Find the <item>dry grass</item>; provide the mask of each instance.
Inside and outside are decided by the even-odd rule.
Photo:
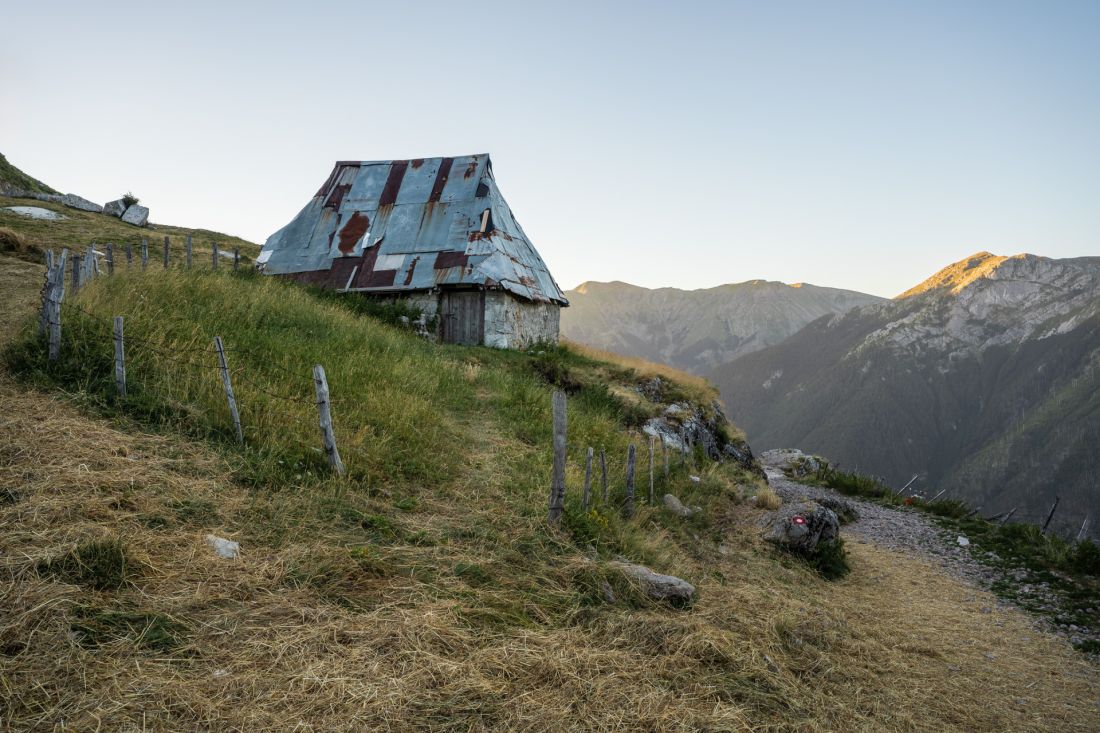
[[[858,544],[851,547],[854,572],[843,583],[824,583],[794,561],[780,560],[758,542],[750,515],[730,515],[723,551],[703,541],[694,559],[679,558],[697,574],[702,599],[690,612],[611,606],[585,610],[524,628],[471,623],[471,613],[487,613],[506,596],[499,579],[481,587],[439,570],[470,558],[460,544],[373,547],[370,563],[348,554],[349,539],[323,522],[297,528],[278,543],[254,525],[285,510],[295,497],[250,495],[229,481],[229,465],[200,445],[122,431],[82,416],[63,402],[0,381],[4,418],[0,426],[0,489],[15,494],[0,510],[0,708],[5,729],[116,730],[590,730],[931,731],[1093,731],[1100,688],[1095,669],[1016,612],[981,612],[996,602],[920,562]],[[37,575],[35,565],[90,538],[123,537],[134,571],[121,592],[98,592]],[[242,560],[219,561],[202,542],[207,531],[242,540]],[[538,580],[549,585],[564,583],[590,563],[578,555]],[[90,639],[73,634],[74,628],[107,628],[122,616],[142,620]],[[412,513],[416,524],[431,527],[446,501]],[[214,507],[214,512],[180,511],[181,504]],[[175,643],[149,641],[164,628]],[[341,588],[358,602],[333,602]]]
[[[774,510],[779,508],[782,504],[782,500],[772,488],[768,487],[763,487],[757,491],[755,498],[755,503],[758,508],[768,510]]]
[[[858,543],[849,546],[853,571],[843,582],[827,583],[799,561],[776,553],[759,539],[760,510],[730,501],[709,503],[712,525],[683,524],[656,510],[640,509],[635,523],[645,532],[644,554],[698,584],[700,600],[686,612],[636,602],[626,591],[614,605],[587,591],[604,571],[564,535],[544,528],[542,499],[518,488],[533,448],[474,411],[457,424],[468,447],[449,482],[429,490],[395,483],[380,491],[248,490],[233,480],[238,454],[84,415],[62,395],[51,397],[0,377],[0,730],[507,730],[1002,731],[1094,731],[1100,690],[1097,671],[1059,639],[1035,630],[1023,614],[996,610],[994,597],[961,585],[929,565]],[[121,539],[126,559],[124,583],[118,590],[95,590],[91,581],[42,571],[89,542]],[[12,283],[12,315],[36,295],[42,268],[0,257],[0,284]],[[241,541],[241,560],[220,560],[204,543],[207,532]],[[462,361],[462,379],[477,386],[497,379],[498,363]]]
[[[641,376],[647,378],[658,376],[690,387],[704,397],[711,399],[718,399],[718,390],[709,381],[702,377],[682,371],[667,365],[648,361],[641,358],[622,355],[617,353],[603,350],[562,337],[561,342],[574,351],[589,358],[615,364],[635,371]]]

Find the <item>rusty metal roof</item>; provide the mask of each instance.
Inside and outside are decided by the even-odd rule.
[[[503,289],[528,300],[569,304],[496,187],[488,154],[407,160],[338,162],[324,184],[305,208],[287,225],[268,238],[258,259],[267,273],[291,276],[298,280],[348,291],[387,292],[422,290],[443,286],[474,286]]]

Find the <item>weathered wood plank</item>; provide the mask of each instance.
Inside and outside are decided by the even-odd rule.
[[[220,336],[216,336],[214,341],[219,363],[219,369],[231,416],[234,426],[238,443],[243,444],[244,440],[242,426],[229,372],[222,339]]]
[[[329,387],[323,367],[318,364],[313,367],[313,374],[323,447],[331,468],[339,475],[345,475],[345,468],[338,451],[334,434],[330,405]]]
[[[124,316],[115,316],[113,320],[113,334],[115,361],[115,370],[114,370],[117,394],[121,398],[126,398],[126,381],[125,362],[124,339]]]
[[[148,243],[147,239],[143,237],[141,241],[141,266],[143,271],[147,269],[149,255],[148,250]]]

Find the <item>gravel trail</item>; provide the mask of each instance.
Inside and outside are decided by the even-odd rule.
[[[1001,570],[981,563],[972,556],[970,549],[959,545],[958,535],[944,529],[919,511],[902,507],[890,507],[844,495],[832,489],[799,483],[787,478],[778,464],[769,461],[770,456],[761,456],[769,484],[785,502],[795,502],[805,499],[816,500],[824,497],[841,500],[853,506],[859,514],[858,520],[843,525],[841,534],[857,542],[870,544],[922,558],[940,567],[950,575],[982,590],[989,590],[997,580],[1013,580],[1015,602],[998,597],[998,605],[1015,607],[1034,615],[1037,607],[1042,615],[1035,616],[1038,626],[1076,643],[1088,640],[1100,640],[1100,628],[1089,628],[1072,625],[1061,616],[1063,600],[1044,582],[1032,578],[1025,568]],[[1100,662],[1100,654],[1088,654],[1096,661]]]

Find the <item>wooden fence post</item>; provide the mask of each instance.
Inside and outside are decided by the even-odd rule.
[[[219,368],[229,408],[233,422],[238,442],[244,444],[243,433],[238,409],[233,390],[226,360],[222,338],[216,335],[214,342],[219,362]]]
[[[1080,529],[1076,536],[1076,542],[1082,542],[1086,535],[1087,530],[1090,519],[1090,516],[1086,516],[1083,521]]]
[[[318,364],[313,367],[313,376],[320,419],[320,426],[323,446],[331,468],[340,476],[345,475],[345,468],[338,451],[334,434],[330,408],[329,388],[323,367]]]
[[[48,361],[55,361],[59,354],[61,338],[61,305],[65,292],[65,268],[69,255],[69,250],[63,248],[60,256],[55,264],[57,271],[51,291],[49,314],[49,334]]]
[[[125,252],[127,265],[127,269],[131,269],[133,258],[133,249],[131,244],[127,243],[125,248]]]
[[[217,272],[218,266],[219,253],[218,247],[215,242],[212,246],[212,269]]]
[[[564,499],[566,490],[565,481],[567,441],[567,407],[565,393],[559,390],[552,392],[553,456],[552,478],[548,514],[548,522],[553,525],[559,523],[564,507]]]
[[[1056,509],[1060,500],[1060,496],[1056,496],[1055,500],[1044,523],[1042,527],[1042,533],[1046,534],[1045,533],[1054,515]]]
[[[582,501],[583,510],[587,512],[589,508],[592,470],[592,465],[594,449],[588,446],[586,454],[585,471],[585,476],[583,488]]]
[[[607,505],[609,499],[608,486],[608,479],[606,459],[606,450],[601,448],[600,455],[601,477],[601,481],[602,501],[604,505]]]
[[[240,254],[239,247],[235,247],[233,251],[233,270],[235,271],[239,270]]]
[[[126,398],[126,381],[124,347],[124,321],[123,316],[115,316],[113,320],[114,331],[113,335],[114,341],[115,363],[115,377],[117,393],[120,398]]]
[[[1005,514],[998,522],[998,526],[1004,526],[1008,521],[1014,514],[1017,511],[1018,507],[1014,507],[1014,508]]]
[[[142,271],[146,270],[148,263],[148,241],[144,236],[141,241],[141,261]]]
[[[74,297],[78,293],[81,284],[80,280],[81,276],[81,255],[74,251],[71,259],[72,263],[71,274],[71,287]]]
[[[109,243],[106,246],[106,258],[107,272],[108,276],[112,276],[114,272],[113,244]]]
[[[662,443],[664,467],[664,476],[666,487],[670,478],[669,451],[668,446],[662,436]]]
[[[169,249],[170,243],[169,236],[165,235],[164,239],[163,248],[163,266],[166,271],[169,267]]]
[[[635,507],[635,488],[634,484],[636,449],[635,445],[631,443],[628,448],[626,468],[626,480],[625,497],[623,507],[623,515],[628,518],[634,515]]]
[[[649,480],[648,504],[653,505],[655,497],[654,494],[654,438],[650,435],[648,443]]]
[[[185,266],[189,272],[192,268],[192,234],[188,233],[186,238],[185,251]]]
[[[51,298],[56,276],[55,260],[53,250],[49,249],[45,251],[45,256],[47,267],[46,277],[42,290],[42,301],[40,309],[38,333],[39,337],[45,336],[50,318],[50,306]]]

